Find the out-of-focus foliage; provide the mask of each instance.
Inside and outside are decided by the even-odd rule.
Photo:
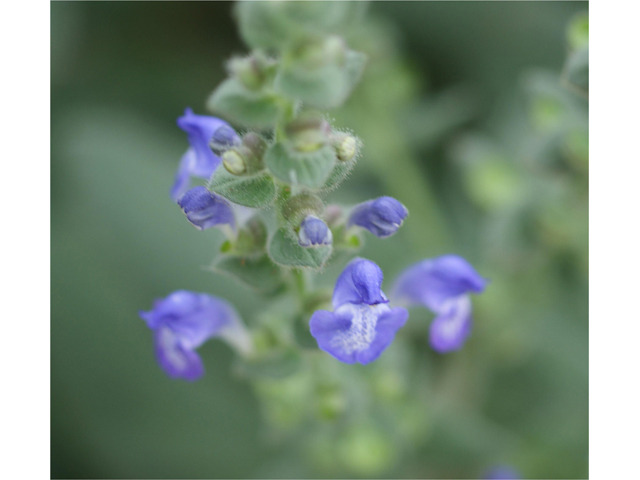
[[[282,312],[293,307],[283,302],[265,310],[266,302],[209,270],[209,264],[223,239],[217,232],[190,230],[167,194],[185,141],[174,120],[188,104],[201,111],[207,94],[225,77],[221,65],[230,53],[243,53],[227,3],[141,3],[52,3],[52,477],[352,477],[475,478],[495,464],[513,465],[527,478],[574,478],[587,476],[588,422],[587,238],[588,204],[588,78],[585,89],[585,48],[588,53],[588,18],[575,14],[587,10],[587,3],[453,3],[383,2],[372,4],[367,21],[347,34],[349,46],[370,56],[363,78],[346,105],[333,113],[336,124],[352,129],[364,142],[363,159],[334,199],[353,202],[387,193],[401,200],[412,214],[392,242],[370,241],[362,254],[380,264],[388,280],[413,261],[448,252],[464,254],[492,284],[476,301],[474,332],[464,350],[441,357],[429,349],[426,336],[428,313],[413,309],[406,331],[376,363],[359,368],[285,351],[266,366],[235,362],[228,347],[211,343],[201,350],[208,374],[196,385],[169,381],[153,362],[151,338],[136,312],[151,299],[180,288],[211,292],[232,301],[249,324],[258,318],[269,327],[259,340],[266,345],[277,340]],[[301,317],[296,342],[316,348]],[[330,266],[321,279],[329,288],[337,273]],[[254,390],[243,379],[258,379]]]

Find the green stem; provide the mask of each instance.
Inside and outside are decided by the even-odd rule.
[[[293,101],[284,98],[280,98],[280,115],[276,127],[275,134],[277,142],[283,141],[286,137],[285,131],[285,127],[295,116],[295,106]]]
[[[304,271],[300,269],[294,268],[292,271],[295,287],[298,294],[299,299],[303,302],[306,295],[307,284],[307,280]]]

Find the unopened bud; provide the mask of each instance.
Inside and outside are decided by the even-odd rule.
[[[232,149],[224,153],[222,157],[223,163],[224,168],[230,173],[234,175],[240,175],[244,173],[247,168],[246,163],[238,149]]]
[[[324,245],[331,245],[333,239],[331,230],[328,227],[322,220],[312,215],[308,215],[301,223],[298,235],[298,242],[301,247],[316,247]]]
[[[223,164],[226,170],[235,175],[250,174],[262,168],[262,159],[267,147],[267,142],[258,133],[250,132],[243,136],[241,145],[225,152],[222,156]]]
[[[358,143],[357,139],[353,136],[348,134],[340,134],[334,141],[334,146],[338,160],[346,162],[352,160],[356,155],[358,148]]]

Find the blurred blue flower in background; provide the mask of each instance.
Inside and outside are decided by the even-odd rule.
[[[442,353],[460,349],[471,332],[472,325],[471,302],[468,293],[482,293],[487,283],[464,258],[454,255],[445,255],[432,259],[423,260],[404,270],[396,281],[392,298],[407,305],[423,305],[437,315],[430,328],[430,343],[435,350]]]
[[[305,247],[309,247],[325,245],[330,245],[332,242],[332,235],[331,231],[325,223],[320,219],[312,215],[308,215],[301,222],[298,236],[299,240],[299,245]]]
[[[319,310],[314,313],[310,320],[311,333],[316,339],[320,348],[342,362],[367,364],[377,359],[393,340],[397,331],[406,323],[408,312],[403,308],[391,308],[387,305],[388,300],[381,290],[383,275],[382,270],[373,262],[359,257],[348,264],[336,282],[332,301],[334,311]]]
[[[235,222],[234,213],[229,202],[223,198],[212,193],[203,186],[197,186],[189,190],[178,199],[178,203],[187,217],[188,221],[198,229],[203,230],[216,226],[228,225],[231,229],[235,229]]]
[[[232,127],[224,121],[215,117],[194,114],[191,108],[186,108],[183,116],[177,119],[178,126],[187,133],[190,147],[181,159],[171,191],[172,200],[176,201],[184,194],[189,187],[190,176],[209,179],[221,162],[221,158],[211,149],[222,150],[240,143],[240,138]]]
[[[385,238],[394,234],[402,224],[408,214],[408,210],[397,200],[388,196],[384,196],[356,205],[353,209],[347,222],[348,226],[356,225],[369,231],[373,234],[381,238]]]
[[[490,480],[513,480],[520,479],[521,477],[518,471],[511,467],[503,465],[492,468],[486,473],[483,478]]]
[[[242,352],[248,352],[251,348],[250,339],[235,309],[224,300],[206,294],[180,290],[172,293],[163,299],[155,300],[152,311],[139,311],[140,316],[154,333],[155,353],[157,361],[169,377],[193,381],[204,375],[204,368],[201,360],[195,349],[212,337],[222,337]]]

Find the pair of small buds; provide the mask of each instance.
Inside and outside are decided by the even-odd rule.
[[[365,229],[379,238],[386,238],[396,233],[408,215],[408,211],[404,205],[392,197],[381,197],[356,205],[351,211],[346,220],[346,228],[355,227]],[[311,247],[331,244],[333,239],[331,231],[324,221],[313,215],[307,215],[301,222],[298,237],[300,246]],[[330,224],[336,223],[342,215],[341,211],[335,212],[328,207],[325,211],[325,217]]]

